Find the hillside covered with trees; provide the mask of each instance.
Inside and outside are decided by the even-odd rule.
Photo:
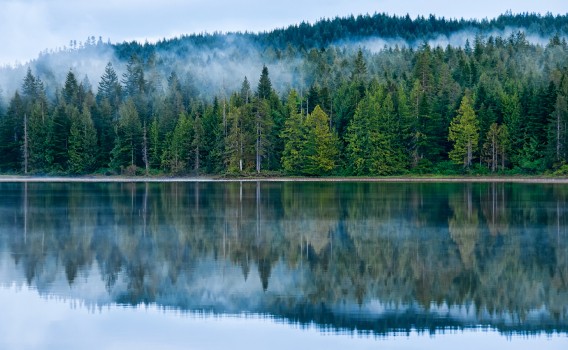
[[[0,171],[4,173],[48,174],[253,174],[385,176],[407,174],[434,174],[493,173],[517,174],[568,173],[568,16],[504,15],[496,19],[479,21],[400,17],[379,14],[306,23],[264,33],[200,34],[160,41],[155,44],[123,43],[114,45],[91,39],[56,52],[43,53],[26,67],[1,68],[0,75],[11,76],[23,70],[15,91],[5,88],[10,94],[0,109]],[[106,59],[102,76],[87,75],[83,65],[75,64],[65,68],[65,78],[59,82],[56,62],[85,62]],[[368,43],[379,38],[385,46],[374,50]],[[472,36],[461,45],[453,44],[451,38]],[[440,45],[440,37],[446,38],[446,45]],[[238,75],[253,70],[256,75]]]

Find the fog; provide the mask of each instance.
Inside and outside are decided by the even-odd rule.
[[[154,45],[157,77],[156,87],[163,90],[167,85],[167,79],[174,71],[182,81],[189,81],[202,97],[227,96],[239,89],[246,76],[254,90],[263,66],[267,65],[273,86],[278,93],[285,93],[289,88],[306,89],[316,78],[306,76],[306,60],[303,53],[295,53],[278,52],[274,49],[261,47],[250,39],[247,35],[235,34],[219,35],[210,44],[196,45],[193,40],[181,38],[173,45],[169,45],[167,49],[162,45]],[[71,49],[67,48],[54,52],[44,52],[36,59],[25,64],[0,67],[0,96],[5,106],[16,90],[20,89],[28,67],[44,82],[48,96],[53,99],[57,91],[63,86],[67,74],[71,69],[80,83],[87,76],[95,94],[99,81],[107,63],[111,62],[119,77],[125,72],[126,59],[120,59],[116,52],[116,46],[99,42],[95,44],[93,39],[92,43]],[[484,33],[477,30],[465,30],[446,35],[439,35],[426,41],[432,47],[464,47],[468,40],[472,47],[477,36],[487,39],[489,36],[507,39],[516,33],[523,32],[530,43],[543,46],[548,43],[550,37],[544,37],[520,28],[507,28]],[[359,40],[344,40],[333,43],[332,47],[353,52],[361,48],[368,54],[376,54],[387,48],[393,47],[418,49],[425,41],[416,40],[411,42],[398,38],[371,37]]]

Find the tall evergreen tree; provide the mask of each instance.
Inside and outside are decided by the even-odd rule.
[[[303,116],[298,110],[299,98],[296,91],[292,90],[288,96],[287,105],[288,115],[281,136],[285,143],[282,159],[282,167],[287,173],[294,174],[300,174],[303,161],[304,161],[302,153],[306,134],[304,128]]]
[[[270,79],[268,75],[268,70],[266,66],[263,66],[257,89],[257,97],[255,105],[255,169],[258,174],[261,170],[262,159],[267,157],[270,152],[270,138],[271,128],[273,125],[270,107],[269,100],[273,93]]]
[[[21,159],[21,145],[23,137],[23,129],[24,127],[23,116],[25,112],[24,105],[20,94],[16,91],[9,104],[6,114],[3,118],[0,118],[0,170],[5,171],[20,171]]]
[[[142,126],[136,107],[132,99],[128,99],[119,107],[119,119],[114,149],[112,150],[111,167],[115,169],[132,173],[141,161]]]
[[[557,165],[565,163],[568,159],[568,75],[565,71],[562,75],[558,89],[554,110],[551,114],[549,130],[549,147],[553,160]]]
[[[302,159],[303,163],[301,167],[302,174],[310,175],[323,175],[330,174],[337,167],[339,154],[338,141],[337,137],[329,127],[329,116],[317,105],[313,112],[307,116],[304,122],[306,134],[305,142],[302,148]]]
[[[92,172],[96,164],[97,144],[97,135],[88,105],[84,105],[81,113],[73,113],[70,130],[69,143],[69,172],[73,174],[83,174]]]
[[[114,120],[117,118],[118,108],[121,102],[122,90],[118,76],[115,71],[111,62],[108,62],[102,75],[98,86],[97,97],[97,101],[101,102],[102,101],[106,100],[110,106],[112,115]]]
[[[466,94],[462,99],[457,115],[451,122],[449,130],[449,140],[454,143],[454,147],[449,154],[450,159],[457,164],[462,164],[466,168],[470,168],[478,144],[479,134],[479,123],[473,109],[473,105],[470,97]]]

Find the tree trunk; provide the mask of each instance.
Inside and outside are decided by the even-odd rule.
[[[143,160],[145,167],[145,173],[147,177],[149,173],[149,166],[148,151],[147,132],[146,126],[146,122],[144,122],[143,131]]]
[[[24,151],[23,149],[24,157],[24,173],[28,175],[28,169],[29,153],[28,146],[29,142],[28,137],[28,127],[27,114],[25,114],[24,117]]]
[[[471,140],[468,140],[467,149],[467,162],[466,166],[469,168],[471,166],[472,160],[472,147]]]
[[[195,151],[195,173],[197,174],[199,171],[200,164],[199,155],[199,146],[196,146]]]

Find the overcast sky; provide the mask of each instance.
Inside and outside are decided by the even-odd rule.
[[[468,1],[426,0],[287,0],[280,1],[260,0],[85,0],[0,0],[0,64],[23,63],[37,56],[40,51],[65,46],[72,39],[83,42],[88,36],[103,37],[104,41],[121,42],[126,40],[153,41],[161,38],[193,33],[221,31],[262,31],[283,27],[303,21],[314,22],[321,18],[326,18],[380,12],[402,15],[408,13],[413,17],[432,14],[449,18],[492,18],[508,10],[514,13],[531,12],[562,14],[568,13],[568,0],[473,0]]]

